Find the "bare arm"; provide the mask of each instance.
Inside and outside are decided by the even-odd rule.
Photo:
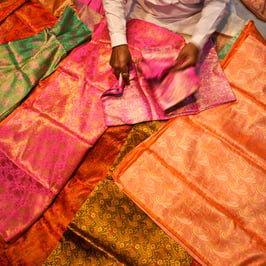
[[[126,31],[125,6],[125,0],[103,0],[103,4],[105,11],[111,41],[112,49],[112,53],[110,59],[110,64],[114,71],[114,73],[117,79],[118,79],[121,72],[124,80],[127,84],[129,81],[129,71],[132,60],[131,59],[131,55],[127,46]]]

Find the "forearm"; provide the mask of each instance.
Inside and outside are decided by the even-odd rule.
[[[190,41],[194,44],[200,49],[203,47],[207,40],[213,32],[215,32],[219,24],[224,16],[226,12],[227,7],[229,4],[229,0],[206,0],[203,8],[201,14],[201,18],[197,24],[194,32]]]
[[[126,33],[126,29],[125,8],[125,0],[103,0],[103,4],[108,25],[109,33],[112,47],[114,47],[123,44],[127,44]]]

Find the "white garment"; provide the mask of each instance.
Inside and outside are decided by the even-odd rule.
[[[174,32],[182,33],[192,35],[190,42],[196,45],[200,49],[201,49],[209,37],[216,29],[219,23],[225,14],[230,0],[128,0],[126,4],[126,0],[103,0],[103,4],[108,24],[112,47],[127,43],[126,34],[126,20],[135,18],[147,21],[168,29]]]

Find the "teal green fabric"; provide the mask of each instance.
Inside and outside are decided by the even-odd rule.
[[[49,27],[40,33],[28,38],[8,43],[0,46],[0,121],[19,105],[21,102],[38,83],[42,79],[43,79],[52,73],[58,66],[60,62],[67,54],[71,50],[80,44],[90,40],[92,32],[82,22],[78,20],[74,12],[71,8],[67,7],[62,15],[53,27]]]
[[[228,53],[233,45],[240,35],[242,31],[242,30],[238,32],[235,36],[231,38],[221,50],[218,54],[218,56],[221,62],[224,58],[225,58]]]

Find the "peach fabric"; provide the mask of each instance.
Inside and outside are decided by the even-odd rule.
[[[178,118],[170,121],[155,135],[139,146],[128,155],[116,169],[113,176],[119,186],[153,219],[171,236],[188,250],[190,254],[202,264],[207,265],[262,265],[266,263],[266,215],[265,211],[266,201],[265,194],[266,190],[265,177],[266,168],[265,107],[266,61],[266,44],[260,41],[262,36],[254,34],[254,27],[251,22],[242,34],[224,63],[225,73],[236,94],[238,102],[234,104],[226,104],[194,116]]]
[[[241,0],[242,3],[258,18],[266,22],[266,1],[264,0]]]

